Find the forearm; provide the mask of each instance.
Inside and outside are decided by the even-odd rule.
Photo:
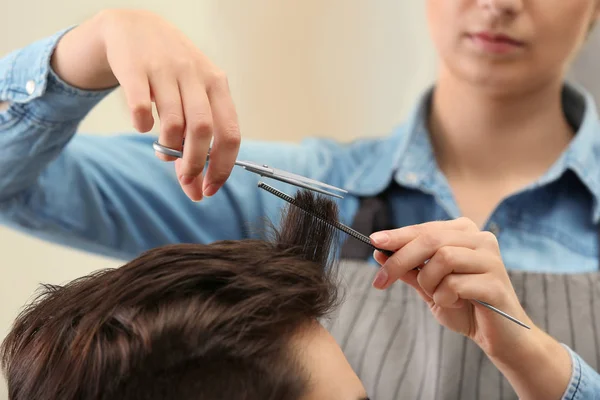
[[[509,350],[489,358],[508,380],[520,399],[527,400],[545,399],[550,400],[565,400],[578,399],[585,400],[600,399],[600,376],[579,358],[576,354],[572,353],[563,345],[538,328],[534,326],[528,339]]]
[[[545,399],[550,400],[560,400],[568,385],[572,369],[571,360],[567,350],[559,343],[535,326],[523,338],[519,345],[501,353],[491,356],[490,359],[508,380],[520,399],[527,400]]]

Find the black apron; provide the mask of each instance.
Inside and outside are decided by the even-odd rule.
[[[431,314],[428,307],[410,286],[397,284],[384,291],[375,290],[370,286],[378,269],[366,261],[372,256],[372,248],[350,237],[342,247],[340,272],[346,295],[345,301],[331,318],[322,322],[338,341],[350,363],[362,381],[370,397],[377,400],[416,399],[429,400],[518,399],[508,382],[479,348],[471,340],[440,325]],[[535,323],[559,341],[571,347],[593,368],[600,369],[600,286],[598,273],[558,274],[509,271],[509,275],[522,306]],[[363,199],[351,227],[366,234],[392,228],[389,224],[392,219],[387,204],[387,192],[377,197]]]

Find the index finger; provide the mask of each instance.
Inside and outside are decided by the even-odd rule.
[[[373,233],[370,237],[373,244],[380,248],[388,250],[396,251],[415,239],[417,237],[429,232],[443,230],[456,230],[468,232],[477,232],[480,230],[473,221],[464,217],[452,220],[442,221],[434,221],[413,225],[391,230],[386,230]]]
[[[210,88],[211,89],[207,91],[212,109],[214,128],[214,136],[213,143],[210,154],[210,160],[204,181],[203,192],[206,197],[214,195],[223,185],[229,177],[234,166],[239,150],[241,139],[237,114],[233,101],[231,97],[227,80],[224,76],[220,76]]]
[[[182,159],[179,165],[178,174],[183,191],[193,200],[198,202],[202,197],[202,173],[205,167],[210,140],[212,135],[213,125],[210,106],[205,89],[201,82],[189,73],[180,79],[180,90],[182,94],[183,106],[185,114],[185,142]]]

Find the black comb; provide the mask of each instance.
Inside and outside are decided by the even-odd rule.
[[[258,182],[258,187],[269,192],[295,206],[312,216],[325,223],[347,234],[381,252],[389,257],[395,253],[388,250],[380,249],[373,245],[368,237],[353,229],[337,221],[332,221],[328,220],[323,216],[317,213],[313,210],[308,210],[300,205],[294,198],[262,182]],[[497,313],[525,328],[530,329],[530,327],[522,322],[488,303],[478,300],[473,299],[472,301],[476,302]],[[419,267],[413,269],[419,271]]]
[[[381,252],[389,257],[393,255],[393,251],[378,248],[373,245],[369,237],[337,221],[328,220],[323,216],[317,213],[313,210],[308,210],[296,202],[294,198],[286,194],[263,182],[259,182],[258,187],[269,192],[295,206],[314,217],[327,224],[341,231]]]

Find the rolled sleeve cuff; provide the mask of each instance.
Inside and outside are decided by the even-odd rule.
[[[600,375],[592,368],[576,353],[570,348],[564,344],[563,345],[570,353],[572,364],[572,373],[570,381],[566,390],[563,395],[562,400],[591,400],[600,399]]]
[[[114,89],[100,90],[83,90],[68,84],[55,74],[51,67],[50,61],[55,48],[62,37],[75,26],[62,30],[49,37],[37,41],[21,49],[12,52],[0,60],[0,100],[9,102],[15,112],[25,114],[33,119],[43,123],[64,123],[83,119],[94,106]]]

